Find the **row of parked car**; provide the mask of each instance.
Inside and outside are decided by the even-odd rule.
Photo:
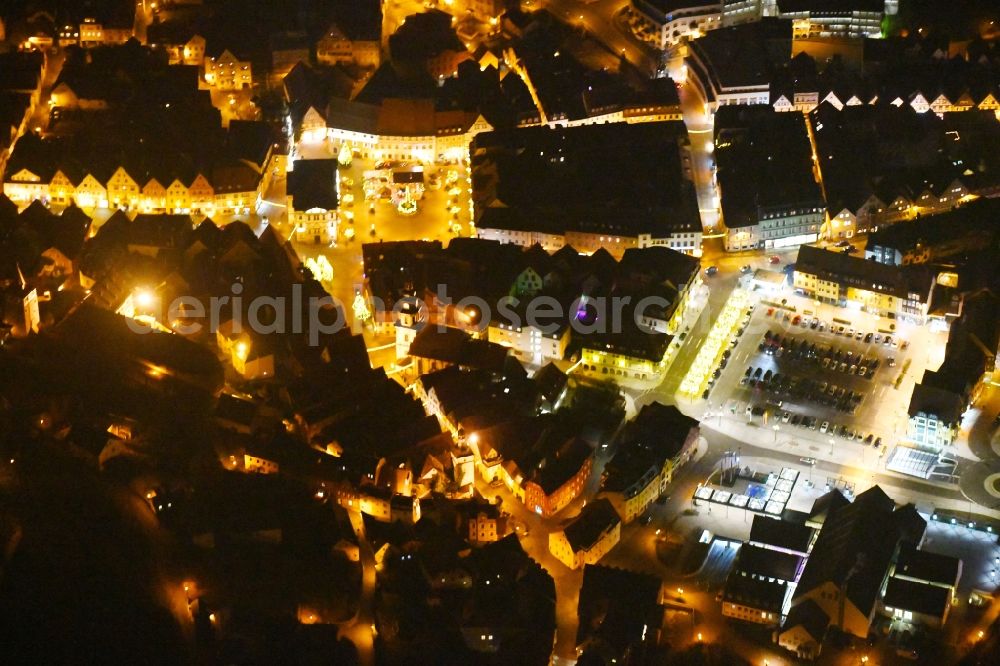
[[[787,356],[792,359],[803,361],[813,361],[820,364],[823,368],[871,379],[882,362],[876,358],[869,358],[853,351],[811,343],[807,340],[782,335],[768,330],[758,346],[758,350],[778,357]],[[890,358],[888,364],[891,367],[895,365],[895,358]]]
[[[778,373],[758,367],[748,366],[740,384],[797,400],[808,401],[837,409],[839,411],[853,414],[863,399],[863,394],[845,387],[827,381],[810,378],[802,378]]]
[[[882,445],[882,438],[870,433],[866,435],[861,431],[857,431],[846,426],[833,424],[825,420],[820,422],[817,417],[795,414],[785,411],[781,412],[779,408],[773,415],[783,423],[816,431],[833,436],[838,436],[849,441],[856,441],[865,445],[870,445],[880,449]],[[752,404],[748,404],[745,413],[747,417],[762,416],[769,411],[766,407]]]

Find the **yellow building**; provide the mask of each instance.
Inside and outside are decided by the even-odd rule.
[[[252,71],[250,62],[236,57],[230,50],[226,49],[216,57],[209,57],[204,60],[205,72],[204,77],[209,86],[218,90],[233,90],[248,89],[252,87]]]
[[[587,564],[595,564],[619,542],[622,521],[609,501],[605,499],[597,499],[587,505],[575,520],[560,531],[550,533],[548,546],[551,554],[570,569],[578,569]]]
[[[921,323],[925,320],[933,284],[933,277],[918,271],[904,271],[898,267],[886,265],[844,253],[826,250],[810,246],[802,246],[799,252],[793,276],[793,285],[795,289],[816,300],[844,307],[852,307],[891,319],[906,319]]]

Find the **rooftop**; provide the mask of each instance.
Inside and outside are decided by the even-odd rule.
[[[780,113],[767,106],[748,107],[727,105],[720,108],[716,115],[715,128],[715,150],[724,221],[728,229],[754,225],[771,211],[786,215],[789,209],[824,208],[821,191],[813,175],[812,151],[805,125],[801,116],[794,113]]]
[[[689,141],[682,121],[633,124],[617,123],[563,128],[531,127],[477,134],[471,146],[474,196],[480,226],[504,229],[555,231],[577,230],[634,237],[639,232],[661,237],[673,229],[700,229],[695,191],[685,172],[681,152]]]
[[[827,629],[831,620],[815,601],[811,598],[792,606],[783,625],[783,630],[788,630],[800,626],[818,643],[822,642],[826,634]]]
[[[661,585],[659,577],[596,565],[585,565],[578,603],[579,622],[576,642],[579,646],[596,639],[603,639],[620,654],[631,646],[638,646],[645,638],[649,627],[660,627],[664,611],[658,603]]]
[[[949,588],[892,577],[888,581],[882,601],[886,607],[914,612],[942,618],[947,611],[951,597]]]
[[[910,578],[933,584],[952,586],[956,585],[962,570],[962,561],[954,557],[932,553],[924,550],[918,549],[910,543],[902,547],[898,556],[894,576]]]
[[[890,266],[845,253],[805,245],[800,247],[795,265],[795,271],[815,275],[820,279],[858,288],[908,299],[913,295],[918,302],[925,302],[929,299],[932,280],[920,267],[905,268]]]
[[[763,578],[772,578],[793,583],[796,580],[803,558],[797,555],[776,551],[745,543],[740,549],[733,567],[734,571]]]
[[[336,159],[325,159],[303,160],[295,160],[294,167],[287,172],[287,192],[295,209],[301,211],[308,211],[312,209],[335,210],[338,205],[338,163]]]
[[[602,536],[622,521],[610,502],[606,499],[600,498],[588,503],[574,520],[564,528],[565,535],[574,552],[590,550],[602,537]]]
[[[691,56],[686,60],[694,67],[697,74],[709,78],[713,87],[718,90],[763,87],[768,86],[774,70],[790,58],[792,43],[792,29],[791,22],[774,18],[764,18],[763,20],[712,30],[699,39],[690,41]]]
[[[876,602],[901,536],[901,530],[894,518],[895,504],[877,485],[857,496],[853,503],[832,509],[825,521],[809,557],[796,589],[796,599],[800,599],[822,585],[830,583],[844,588],[847,599],[863,614],[870,614]]]
[[[754,516],[748,541],[752,543],[803,553],[807,553],[813,534],[813,529],[805,525],[758,515]]]
[[[439,330],[441,327],[428,325],[424,327],[416,336],[410,346],[409,355],[445,362],[464,367],[497,371],[502,370],[509,351],[506,347],[480,339],[475,339],[460,329],[449,327]]]
[[[780,615],[789,584],[781,580],[773,581],[750,577],[734,570],[727,579],[723,591],[723,601],[771,611]]]

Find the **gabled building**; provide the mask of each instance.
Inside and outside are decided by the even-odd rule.
[[[625,426],[613,458],[607,463],[600,493],[610,501],[626,524],[641,516],[650,505],[664,493],[674,474],[690,457],[696,449],[700,434],[697,421],[680,413],[675,407],[652,403],[642,407],[635,420]]]
[[[230,49],[223,49],[220,53],[204,58],[204,80],[212,88],[223,91],[250,89],[253,84],[251,61],[237,58]]]
[[[336,159],[318,159],[316,160],[297,160],[287,174],[287,212],[289,221],[294,227],[296,238],[301,242],[326,245],[336,240],[338,233],[339,180],[338,173],[338,163]]]
[[[548,547],[551,554],[570,569],[578,569],[588,564],[595,564],[619,542],[622,522],[614,508],[606,499],[598,499],[589,503],[572,522],[563,529],[549,534]]]
[[[725,248],[729,251],[793,247],[817,240],[825,218],[825,204],[812,157],[812,150],[805,123],[800,116],[775,112],[769,107],[729,106],[716,113],[714,143],[723,222],[726,228]]]
[[[904,507],[897,509],[894,502],[877,485],[857,496],[853,503],[831,507],[810,554],[793,595],[788,619],[778,637],[778,642],[783,644],[785,634],[796,629],[795,608],[803,604],[815,604],[827,616],[829,625],[861,638],[866,638],[879,605],[880,596],[902,542],[920,542],[926,523],[918,517],[914,521],[912,508]]]
[[[852,255],[804,245],[799,251],[793,275],[793,287],[813,299],[843,307],[853,304],[866,311],[883,317],[909,320],[923,324],[927,315],[934,278],[927,272],[919,269],[909,270],[881,264]]]
[[[605,663],[626,663],[630,655],[646,653],[659,643],[664,610],[661,604],[661,582],[659,577],[646,575],[598,565],[585,565],[577,608],[579,620],[576,642],[578,659],[600,659]]]

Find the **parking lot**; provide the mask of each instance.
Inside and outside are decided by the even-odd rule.
[[[905,438],[908,403],[913,384],[921,378],[925,367],[935,368],[941,361],[935,357],[944,338],[925,327],[888,321],[863,312],[819,304],[788,292],[765,296],[755,309],[751,321],[709,396],[709,409],[717,405],[732,418],[744,419],[752,427],[773,429],[775,444],[780,439],[820,441],[831,446],[857,446],[853,454],[862,459],[882,458],[892,446]]]

